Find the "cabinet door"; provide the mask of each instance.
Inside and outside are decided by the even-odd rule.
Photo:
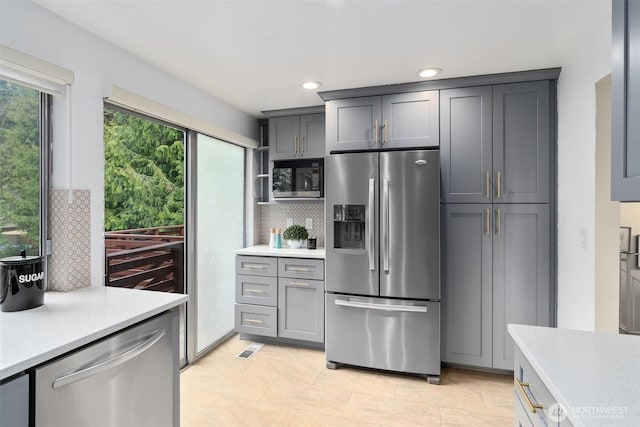
[[[334,151],[355,150],[364,150],[381,148],[380,122],[381,118],[381,96],[331,100],[326,103],[326,155]]]
[[[321,158],[325,156],[325,114],[311,114],[309,115],[301,115],[299,119],[300,127],[300,142],[299,151],[300,157],[309,158]]]
[[[544,326],[550,326],[550,235],[549,204],[520,204],[516,205],[496,204],[492,206],[494,211],[493,245],[493,368],[512,370],[514,365],[513,350],[513,342],[507,330],[508,323]]]
[[[318,342],[324,342],[324,281],[280,278],[278,282],[278,336],[288,338]]]
[[[439,147],[439,91],[424,91],[382,96],[382,121],[381,125],[382,143],[384,149],[419,147]]]
[[[6,382],[0,383],[0,426],[25,427],[29,427],[29,376],[24,374]]]
[[[638,77],[640,73],[640,2],[635,0],[614,0],[612,14],[612,46],[613,50],[612,69],[612,200],[627,201],[640,201],[640,119],[640,81]]]
[[[493,86],[493,135],[494,203],[548,203],[550,190],[550,135],[549,124],[550,114],[548,81],[531,82],[499,85]]]
[[[442,201],[446,203],[491,203],[493,193],[491,185],[493,178],[492,155],[492,87],[487,86],[445,90],[440,92],[441,166]]]
[[[299,152],[300,142],[299,138],[300,130],[299,116],[288,116],[284,117],[278,117],[269,119],[269,160],[283,160],[297,158]]]
[[[442,360],[446,362],[485,367],[492,367],[492,235],[491,218],[492,212],[490,204],[476,204],[458,205],[442,205],[442,242]]]

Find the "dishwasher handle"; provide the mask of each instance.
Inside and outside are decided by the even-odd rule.
[[[98,363],[78,371],[65,375],[54,380],[52,385],[53,389],[59,389],[97,374],[116,367],[142,354],[160,340],[165,334],[165,329],[160,329],[153,332],[150,338],[123,353],[112,358]]]

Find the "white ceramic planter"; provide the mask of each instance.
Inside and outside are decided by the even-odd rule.
[[[287,245],[288,243],[289,248],[296,249],[301,248],[304,242],[304,240],[287,240]]]

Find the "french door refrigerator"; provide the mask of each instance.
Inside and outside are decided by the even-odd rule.
[[[326,337],[325,342],[327,365],[330,369],[343,364],[420,374],[426,376],[430,382],[438,383],[440,372],[440,193],[439,150],[404,151],[333,154],[325,158],[326,195]]]

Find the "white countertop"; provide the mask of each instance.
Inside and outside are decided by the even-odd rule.
[[[108,287],[88,287],[83,289],[69,292],[45,292],[43,306],[28,310],[13,312],[0,312],[0,380],[8,377],[146,319],[188,301],[186,295]]]
[[[293,249],[286,247],[279,249],[271,248],[267,245],[258,245],[238,250],[234,252],[239,255],[262,256],[289,257],[298,258],[302,258],[325,259],[325,248],[319,248],[314,250],[305,248]]]
[[[508,330],[516,343],[556,400],[568,411],[569,419],[575,426],[640,426],[640,336],[611,334],[510,324]]]

